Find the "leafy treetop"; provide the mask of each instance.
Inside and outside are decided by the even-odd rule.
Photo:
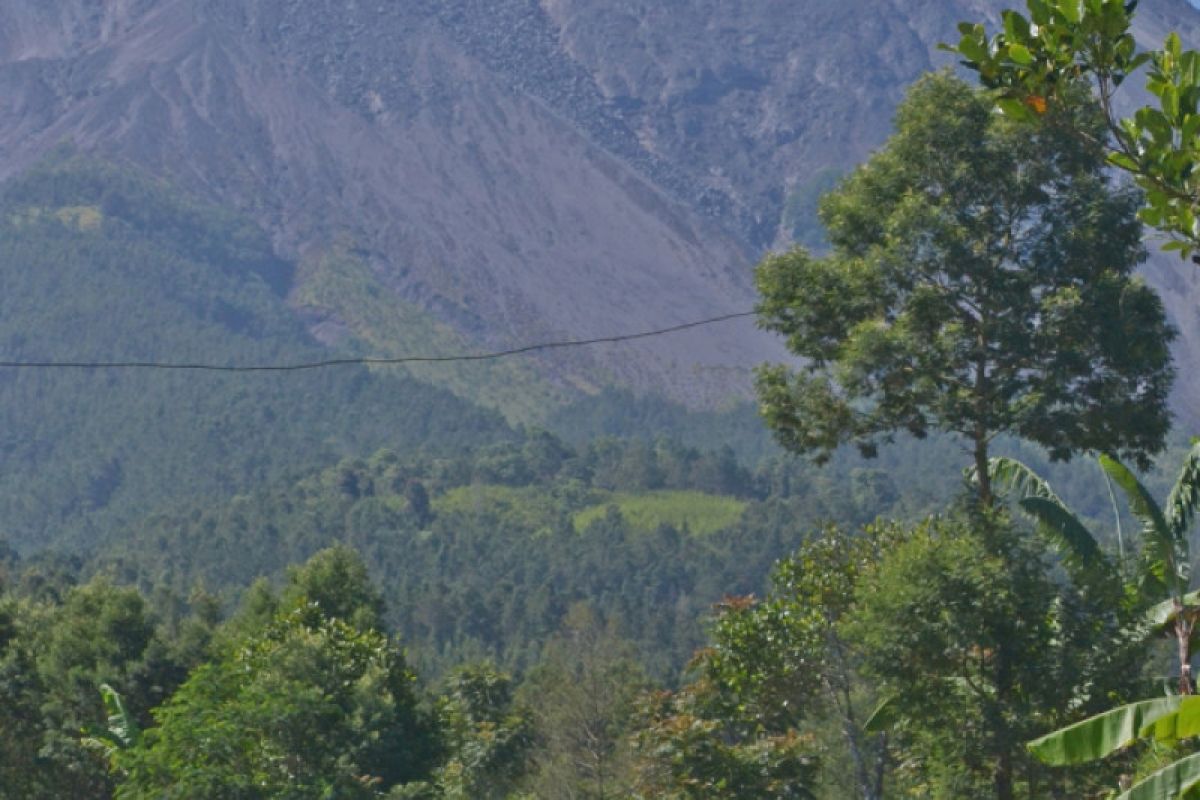
[[[1131,28],[1137,0],[1027,0],[1027,16],[1011,9],[1002,12],[1003,28],[990,36],[983,23],[961,22],[959,43],[945,48],[962,56],[966,67],[977,72],[983,85],[994,91],[997,104],[1007,116],[1024,120],[1055,117],[1053,111],[1081,85],[1091,86],[1102,110],[1106,128],[1098,131],[1072,127],[1071,133],[1106,148],[1110,163],[1130,173],[1146,193],[1146,203],[1140,214],[1143,221],[1172,238],[1163,249],[1180,251],[1181,256],[1193,255],[1200,247],[1200,176],[1196,169],[1200,152],[1200,53],[1184,49],[1178,34],[1171,32],[1160,50],[1140,51]],[[1149,63],[1146,88],[1154,100],[1124,119],[1115,112],[1114,97],[1119,87],[1135,71]]]
[[[1132,274],[1144,257],[1135,212],[1140,196],[1108,180],[1102,151],[1053,127],[1024,127],[993,113],[991,98],[942,72],[919,80],[897,112],[895,136],[822,201],[821,214],[833,250],[819,259],[800,249],[767,258],[757,269],[761,325],[785,336],[790,350],[805,359],[804,367],[766,366],[759,371],[758,388],[767,421],[785,447],[826,457],[841,443],[852,442],[868,455],[900,430],[922,437],[934,428],[956,433],[970,441],[979,473],[986,475],[989,444],[999,434],[1014,434],[1044,446],[1054,459],[1067,459],[1080,450],[1112,451],[1143,466],[1161,446],[1169,425],[1166,401],[1172,377],[1168,345],[1174,336],[1157,295]],[[1102,122],[1089,105],[1063,107],[1075,124],[1099,131]],[[987,479],[980,483],[980,499],[991,502]]]

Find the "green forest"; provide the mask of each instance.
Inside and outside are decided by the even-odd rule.
[[[329,369],[250,374],[193,367],[295,364],[331,357],[304,315],[335,315],[346,324],[337,355],[456,351],[464,341],[414,305],[391,315],[369,266],[347,239],[291,259],[253,224],[127,166],[65,148],[0,187],[0,512],[0,800],[37,798],[611,800],[806,799],[1200,798],[1200,709],[1194,673],[1200,596],[1192,581],[1200,497],[1200,438],[1172,423],[1175,327],[1139,271],[1154,246],[1180,253],[1186,269],[1200,269],[1200,56],[1171,35],[1160,50],[1143,50],[1131,33],[1136,1],[1031,0],[993,25],[965,20],[951,50],[962,68],[925,74],[897,107],[892,137],[853,171],[818,170],[786,203],[795,247],[765,256],[755,269],[758,325],[783,341],[793,360],[755,367],[754,397],[705,411],[616,387],[574,393],[520,360],[406,368],[345,364]],[[1112,94],[1133,73],[1146,80],[1148,105],[1122,118]],[[185,362],[187,370],[111,369],[98,362]]]

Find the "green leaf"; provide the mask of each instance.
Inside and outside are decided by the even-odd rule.
[[[1177,32],[1173,31],[1168,34],[1164,44],[1164,52],[1171,57],[1174,61],[1178,62],[1181,56],[1182,50],[1182,42]]]
[[[1174,599],[1169,599],[1155,605],[1146,611],[1143,620],[1145,625],[1153,632],[1159,632],[1174,622],[1176,614],[1176,608]],[[1200,589],[1184,595],[1181,599],[1184,607],[1200,606]]]
[[[1169,568],[1171,584],[1176,584],[1180,578],[1179,570],[1184,565],[1178,564],[1176,542],[1161,510],[1149,493],[1128,468],[1110,456],[1104,455],[1099,457],[1099,464],[1109,476],[1125,493],[1130,509],[1143,523],[1143,535],[1161,563],[1161,571],[1166,572]]]
[[[958,44],[957,51],[972,62],[981,63],[988,60],[989,55],[985,46],[978,39],[971,35],[964,35]]]
[[[1139,167],[1138,163],[1126,154],[1119,152],[1114,152],[1109,155],[1108,159],[1109,163],[1121,169],[1132,172],[1138,171]]]
[[[895,726],[899,719],[899,710],[896,696],[889,696],[882,700],[863,724],[864,731],[871,734],[887,732]]]
[[[1146,226],[1157,228],[1161,226],[1163,221],[1163,213],[1161,209],[1152,207],[1148,207],[1139,210],[1138,215],[1139,220],[1143,222]]]
[[[1006,36],[1010,42],[1024,42],[1028,40],[1030,36],[1030,26],[1028,21],[1020,14],[1014,11],[1008,10],[1001,13]]]
[[[988,466],[989,474],[993,483],[1009,492],[1016,493],[1020,498],[1031,497],[1044,497],[1061,502],[1048,483],[1029,467],[1019,460],[1002,457],[989,459]],[[968,474],[968,479],[976,483],[978,478],[973,469]]]
[[[107,715],[107,725],[110,735],[123,747],[128,748],[136,745],[140,739],[140,730],[135,719],[127,710],[119,693],[114,690],[109,684],[100,684],[99,689]]]
[[[1200,754],[1195,754],[1179,760],[1156,772],[1118,796],[1116,800],[1165,800],[1169,798],[1181,798],[1186,793],[1200,785]]]
[[[1018,496],[1021,509],[1038,522],[1038,532],[1055,546],[1069,566],[1080,568],[1109,566],[1109,562],[1093,536],[1055,493],[1048,483],[1022,462],[1007,458],[994,458],[989,461],[989,471],[994,484]],[[968,478],[976,480],[973,471]]]
[[[1029,742],[1026,746],[1034,756],[1044,763],[1054,766],[1074,765],[1102,758],[1131,744],[1138,739],[1142,730],[1158,719],[1175,711],[1183,699],[1177,695],[1132,703],[1097,715]]]
[[[1189,143],[1194,141],[1200,133],[1200,115],[1196,114],[1188,114],[1185,118],[1181,128],[1181,140],[1185,143]]]
[[[1030,12],[1030,20],[1035,24],[1040,26],[1047,24],[1050,20],[1050,11],[1046,0],[1028,0],[1028,8]]]
[[[1166,501],[1166,519],[1176,540],[1185,538],[1195,518],[1200,502],[1200,443],[1196,443],[1186,456],[1179,475]]]
[[[1137,53],[1126,65],[1127,72],[1132,72],[1149,62],[1153,56],[1147,52]]]
[[[1011,98],[1001,98],[996,101],[996,105],[1004,115],[1017,120],[1028,121],[1035,118],[1033,113],[1025,104],[1018,100]]]
[[[1082,13],[1080,0],[1059,0],[1056,4],[1057,9],[1066,21],[1072,24],[1077,24],[1081,21]]]
[[[1182,699],[1179,709],[1150,723],[1139,732],[1141,737],[1151,737],[1160,742],[1172,745],[1182,740],[1200,736],[1200,696],[1187,696]]]
[[[1020,501],[1020,508],[1039,521],[1038,532],[1051,542],[1071,567],[1091,567],[1108,565],[1108,561],[1095,539],[1078,518],[1057,500],[1043,497],[1028,497]]]
[[[1011,60],[1021,65],[1026,66],[1032,64],[1033,58],[1028,48],[1023,45],[1014,43],[1008,46],[1008,55]]]

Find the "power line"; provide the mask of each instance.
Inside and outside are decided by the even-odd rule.
[[[348,357],[290,364],[230,365],[145,361],[86,362],[82,361],[0,361],[0,369],[134,369],[219,372],[292,372],[350,365],[398,365],[418,363],[433,363],[487,361],[543,350],[590,346],[599,344],[623,342],[666,335],[690,329],[755,315],[754,310],[728,314],[649,331],[588,339],[544,342],[496,352],[442,356]]]

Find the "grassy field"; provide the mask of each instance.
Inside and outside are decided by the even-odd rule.
[[[615,506],[630,525],[636,530],[651,531],[664,524],[687,530],[694,535],[707,535],[728,527],[737,522],[746,507],[745,503],[734,498],[712,495],[694,491],[662,491],[642,494],[616,493],[604,502],[588,507],[574,514],[573,521],[577,530],[584,531],[591,523],[604,517],[610,506]]]
[[[507,529],[527,530],[532,534],[540,534],[551,529],[559,515],[558,504],[540,487],[513,487],[494,485],[473,484],[456,488],[433,500],[432,507],[438,515],[459,514],[473,519],[488,518],[495,524],[503,526]]]

